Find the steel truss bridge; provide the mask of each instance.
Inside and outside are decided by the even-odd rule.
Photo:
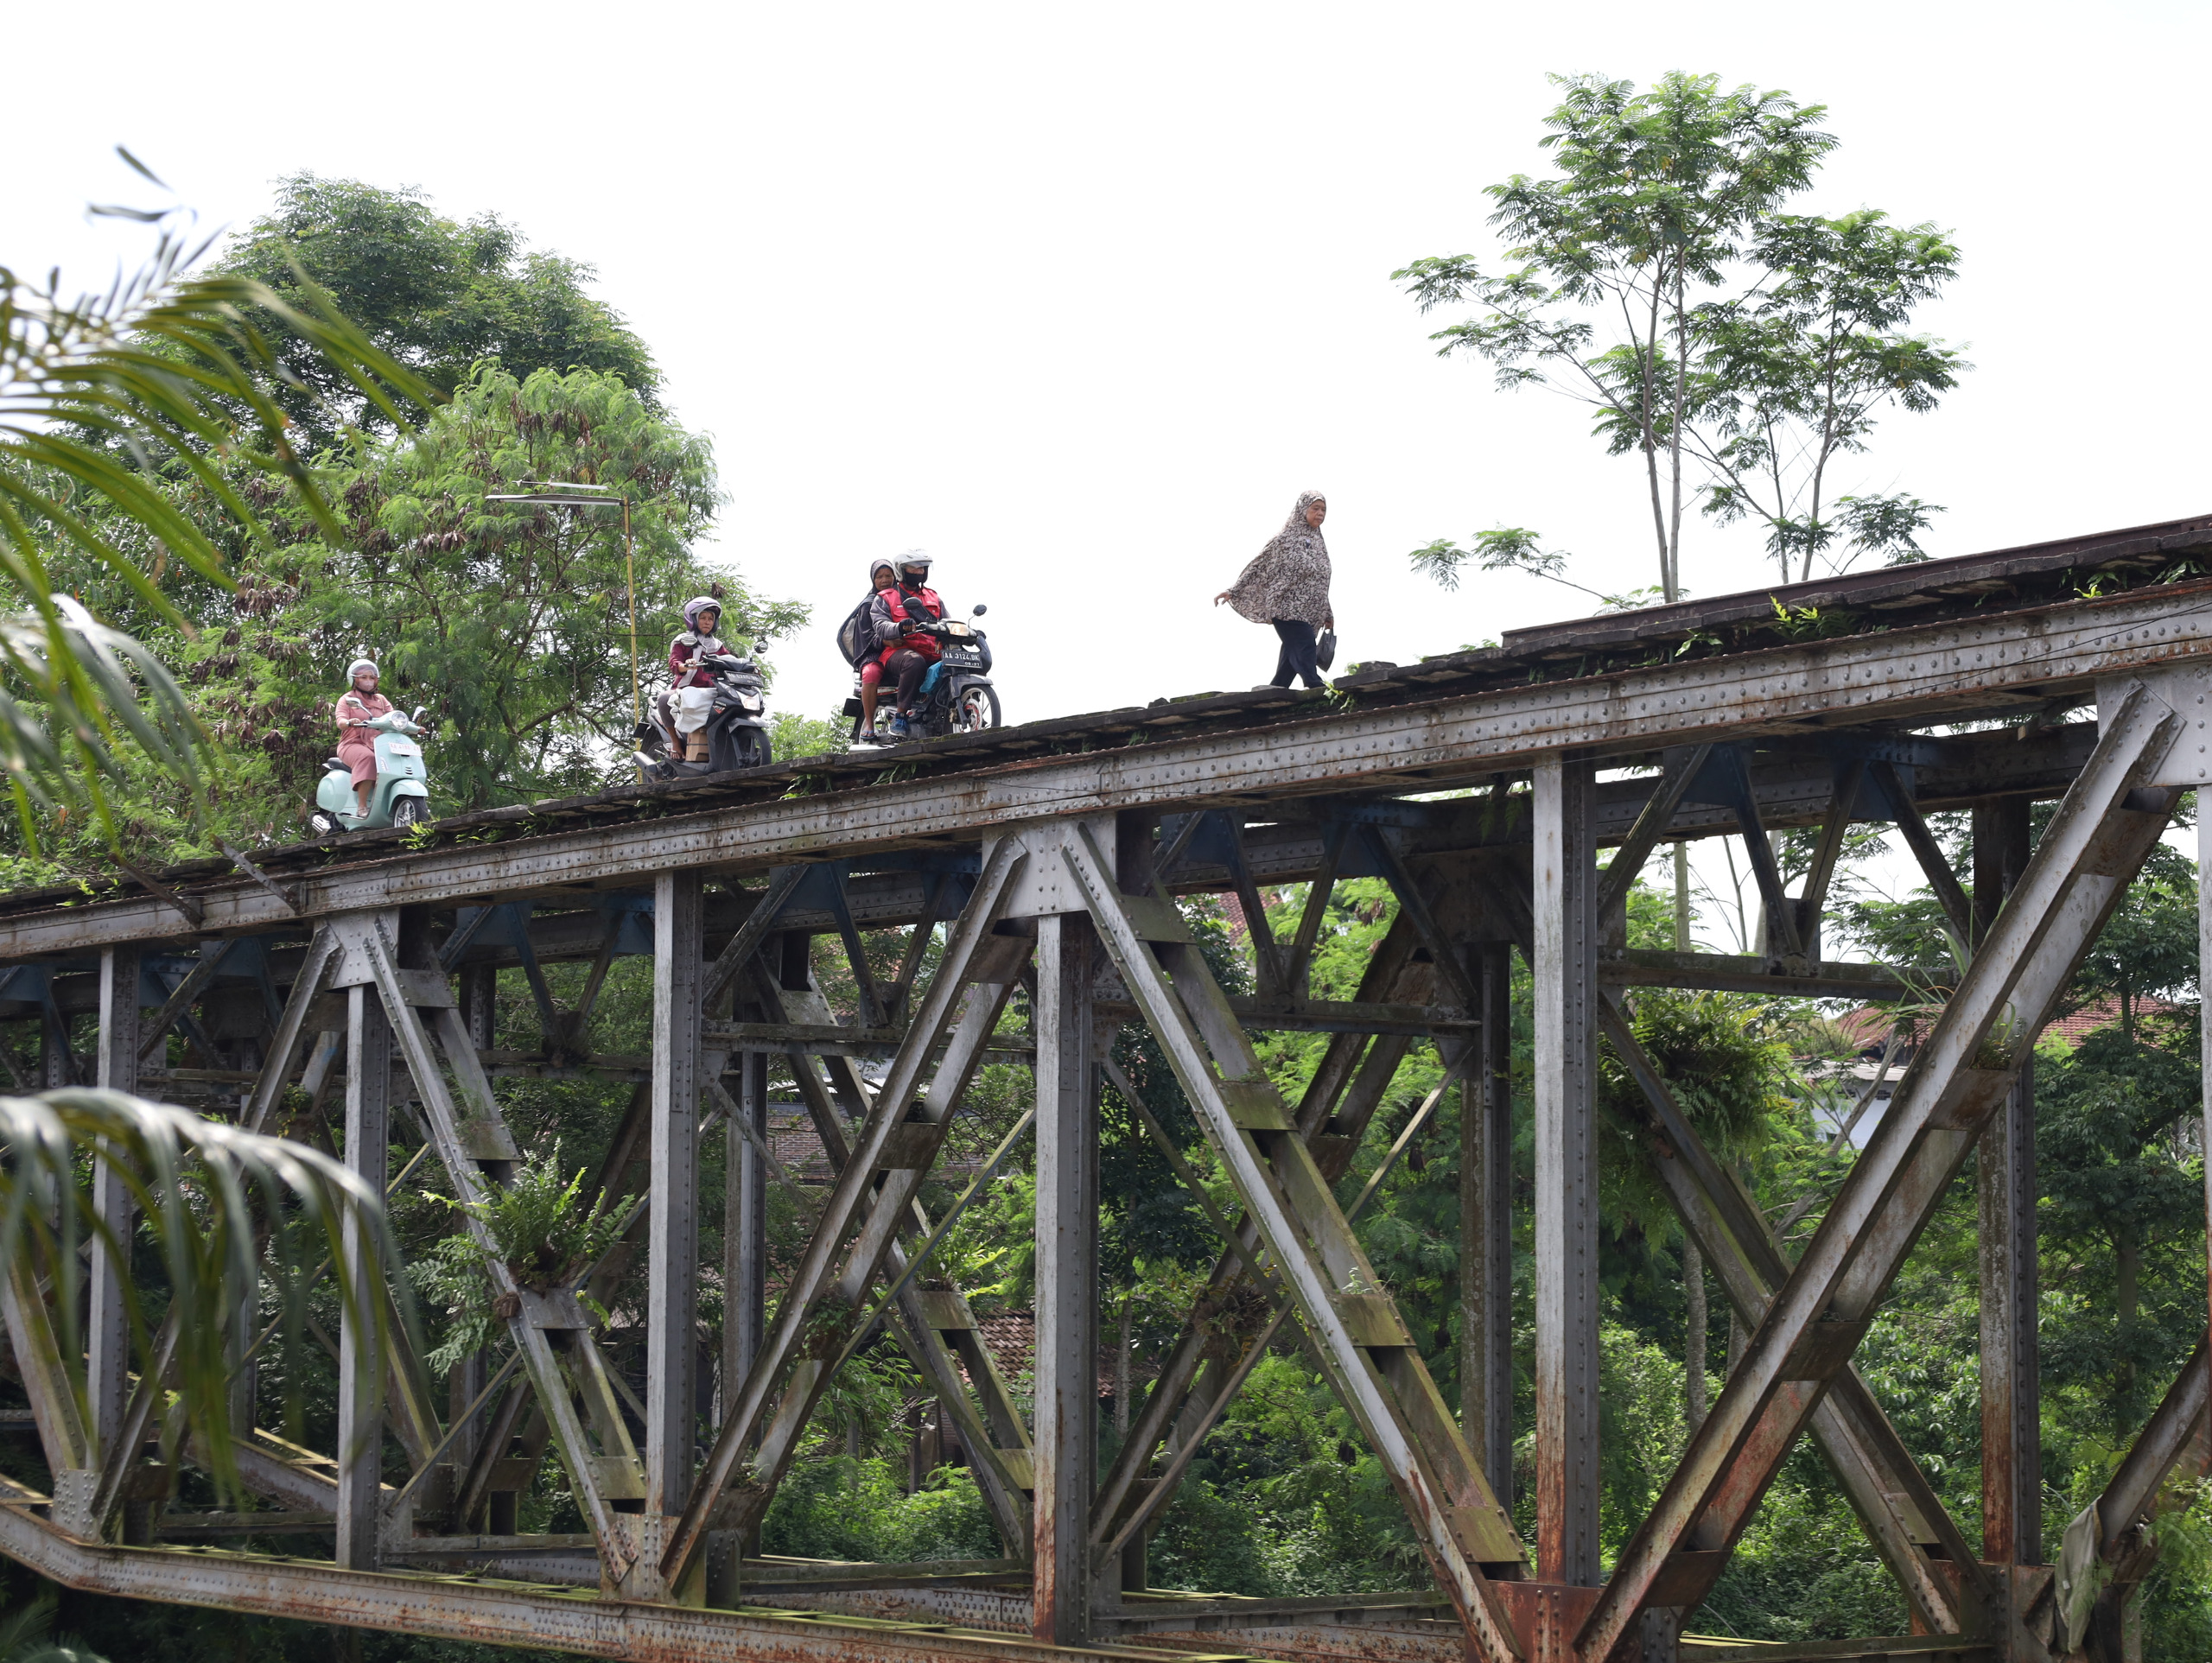
[[[0,1495],[0,1551],[75,1589],[373,1628],[645,1659],[1061,1660],[1081,1654],[1609,1663],[1682,1658],[2121,1658],[2166,1488],[2207,1469],[2207,1353],[2200,1347],[2055,1568],[2041,1561],[2033,1116],[2024,1069],[2035,1033],[2188,788],[2212,777],[2210,517],[1515,633],[1502,646],[1355,673],[1334,699],[1274,691],[1202,695],[895,750],[454,817],[422,837],[371,835],[118,878],[111,889],[0,897],[0,1019],[40,1024],[43,1077],[199,1100],[273,1130],[288,1090],[343,1101],[345,1160],[380,1185],[423,1169],[465,1199],[510,1181],[518,1160],[493,1077],[595,1067],[637,1082],[600,1183],[612,1192],[639,1168],[647,1202],[597,1285],[645,1256],[643,1397],[609,1365],[586,1298],[499,1280],[512,1360],[459,1368],[442,1402],[400,1338],[341,1397],[335,1456],[254,1430],[238,1459],[263,1512],[186,1513],[156,1435],[156,1383],[130,1374],[111,1264],[94,1254],[87,1356],[63,1356],[46,1294],[19,1266],[0,1279],[0,1311],[53,1482]],[[1794,1262],[1732,1172],[1704,1146],[1622,1015],[1638,987],[1688,987],[1878,1000],[1909,990],[1890,969],[1824,956],[1821,917],[1845,834],[1869,821],[1897,827],[1973,957],[1863,1152]],[[1433,1581],[1403,1595],[1270,1601],[1147,1590],[1143,1540],[1205,1431],[1267,1343],[1300,1332],[1401,1497]],[[1749,1336],[1708,1414],[1614,1565],[1600,1565],[1596,1067],[1601,1035],[1643,1085],[1642,1149]],[[1236,1195],[1212,1281],[1105,1471],[1096,1458],[1097,1101],[1114,1030],[1135,1021],[1156,1036]],[[1012,1558],[982,1563],[859,1566],[760,1558],[745,1552],[854,1333],[880,1317],[956,1427]],[[1029,988],[1036,1097],[1038,1334],[1033,1412],[1017,1407],[960,1292],[911,1273],[936,1227],[918,1193],[1015,987]],[[1480,1308],[1459,1415],[1447,1408],[1337,1191],[1402,1058],[1426,1038],[1465,1091],[1462,1222]],[[1950,1517],[1852,1362],[1873,1311],[1951,1180],[1979,1148],[1984,1498],[1979,1543]],[[1785,1458],[1810,1438],[1905,1596],[1914,1634],[1790,1651],[1682,1636]],[[1625,891],[1661,841],[1741,836],[1764,904],[1764,951],[1745,958],[1626,950]],[[1510,954],[1535,971],[1535,1538],[1516,1533],[1511,1504]],[[769,1059],[789,1063],[836,1176],[804,1204],[814,1231],[772,1315],[764,1298],[766,1195],[790,1180],[763,1136]],[[1352,1001],[1309,998],[1308,969],[1332,884],[1384,878],[1398,908]],[[697,1348],[701,1139],[719,1132],[730,1152],[721,1389],[703,1394]],[[577,1058],[575,1038],[615,956],[652,956],[651,1056]],[[1258,989],[1231,998],[1211,976],[1171,898],[1201,891],[1243,897]],[[519,1532],[516,1499],[550,1448],[588,1527],[560,1538]],[[1330,1034],[1316,1077],[1294,1102],[1269,1083],[1249,1037],[1270,1027]],[[494,976],[518,965],[534,990],[543,1049],[492,1048]],[[809,967],[818,935],[839,938],[858,981],[857,1019],[841,1023]],[[1818,827],[1811,871],[1788,893],[1765,834]],[[1313,898],[1287,939],[1269,934],[1256,888],[1300,881]],[[1924,819],[1971,809],[1973,870],[1954,873]],[[908,930],[895,979],[869,974],[866,936]],[[391,1110],[412,1100],[421,1150],[396,1174]],[[588,962],[579,1005],[556,1006],[541,969]],[[157,1069],[175,1030],[224,1067]],[[97,1012],[96,1055],[71,1054],[72,1020]],[[225,1549],[282,1530],[300,1557]],[[121,1222],[124,1186],[96,1173],[97,1203]],[[336,1343],[349,1363],[374,1336],[347,1325]],[[2056,804],[2031,850],[2030,806]]]

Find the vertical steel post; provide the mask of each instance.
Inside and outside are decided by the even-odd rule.
[[[1512,1503],[1511,1214],[1510,945],[1503,942],[1481,943],[1475,950],[1482,1025],[1474,1066],[1461,1078],[1461,1249],[1462,1308],[1461,1399],[1463,1433],[1501,1504]]]
[[[93,1448],[105,1461],[122,1424],[127,1396],[130,1336],[122,1290],[133,1229],[133,1210],[127,1185],[105,1157],[96,1162],[92,1179],[94,1205],[100,1222],[117,1238],[115,1251],[96,1236],[92,1246],[88,1330],[88,1393]],[[103,1089],[137,1093],[141,1012],[138,1000],[140,959],[135,948],[103,949],[99,960],[97,1082]]]
[[[1599,925],[1593,833],[1594,764],[1554,754],[1534,766],[1534,921],[1536,1396],[1535,1463],[1539,1580],[1589,1584],[1599,1581],[1599,1286],[1595,1114]]]
[[[57,1014],[49,1001],[40,1031],[39,1086],[41,1090],[57,1090],[73,1084],[66,1019],[57,1019]]]
[[[489,964],[464,967],[458,973],[458,996],[463,1026],[472,1045],[480,1053],[493,1049],[496,1022],[497,969]],[[461,1415],[480,1394],[487,1373],[487,1352],[479,1352],[462,1360],[450,1373],[448,1385],[449,1414]],[[449,1454],[456,1478],[470,1470],[495,1412],[486,1412],[458,1434]],[[512,1533],[516,1498],[513,1492],[492,1492],[482,1512],[483,1527],[494,1533]],[[475,1520],[455,1517],[451,1527],[464,1533],[478,1527]]]
[[[766,1108],[767,1053],[747,1050],[738,1054],[740,1081],[736,1101],[743,1126],[734,1118],[726,1128],[727,1148],[724,1224],[725,1310],[720,1401],[724,1413],[760,1349],[765,1326],[766,1280],[766,1166],[753,1140],[743,1134],[748,1126],[764,1144],[768,1135]]]
[[[1095,928],[1085,914],[1045,917],[1038,921],[1035,1089],[1037,1103],[1036,1298],[1033,1633],[1039,1644],[1076,1646],[1089,1641],[1091,1585],[1087,1523],[1095,1478],[1095,1434],[1097,1407],[1097,1128],[1091,996]]]
[[[2200,965],[2212,965],[2212,816],[2203,810],[2204,790],[2199,790],[2198,853]],[[2204,1152],[2208,1222],[2212,1224],[2212,1021],[2201,1025],[2201,1070],[2204,1084],[2201,1150]],[[2208,1270],[2212,1272],[2212,1229],[2208,1229]],[[2208,1296],[2212,1298],[2212,1281],[2208,1281]]]
[[[492,1049],[494,1037],[497,989],[497,969],[489,964],[464,967],[459,973],[459,999],[464,1025],[474,1044],[480,1051]]]
[[[2034,1565],[2043,1562],[2037,1323],[2038,1290],[2036,1149],[2031,1059],[1978,1140],[1980,1384],[1982,1419],[1983,1558],[1991,1563]],[[1973,813],[1973,920],[1976,946],[1986,936],[2007,894],[2027,866],[2030,852],[2028,800],[2012,798],[1977,805]]]
[[[664,873],[656,879],[654,896],[653,1059],[650,1153],[652,1207],[649,1215],[645,1480],[648,1517],[681,1511],[691,1488],[696,1447],[696,1331],[697,1294],[697,1108],[702,1014],[702,885],[696,871]]]
[[[359,1236],[356,1220],[349,1215],[344,1226],[342,1273],[353,1280],[355,1312],[346,1314],[341,1326],[339,1391],[337,1534],[336,1563],[351,1570],[376,1569],[382,1457],[382,1368],[368,1358],[376,1343],[370,1306],[375,1285],[364,1260],[373,1248]],[[392,1035],[376,988],[359,984],[348,989],[348,1035],[344,1158],[348,1168],[381,1193],[386,1181]]]

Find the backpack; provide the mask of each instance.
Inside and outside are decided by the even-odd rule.
[[[849,664],[857,667],[872,652],[874,637],[871,616],[874,597],[872,593],[848,617],[836,631],[836,643]]]

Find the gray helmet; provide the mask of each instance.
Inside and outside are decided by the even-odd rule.
[[[348,667],[347,676],[349,682],[365,672],[380,678],[380,672],[377,664],[372,661],[363,657],[353,662]]]
[[[898,557],[895,564],[896,574],[903,580],[906,575],[908,568],[918,565],[922,569],[921,577],[925,582],[933,562],[933,557],[924,549],[909,549]]]

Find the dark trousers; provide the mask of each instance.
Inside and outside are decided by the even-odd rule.
[[[1272,622],[1281,641],[1278,664],[1271,685],[1288,688],[1294,675],[1300,676],[1307,689],[1324,686],[1316,662],[1317,636],[1315,626],[1304,621],[1276,619]]]
[[[893,654],[885,665],[885,675],[896,682],[896,707],[900,714],[910,714],[920,683],[928,672],[931,661],[911,649],[902,649]]]

